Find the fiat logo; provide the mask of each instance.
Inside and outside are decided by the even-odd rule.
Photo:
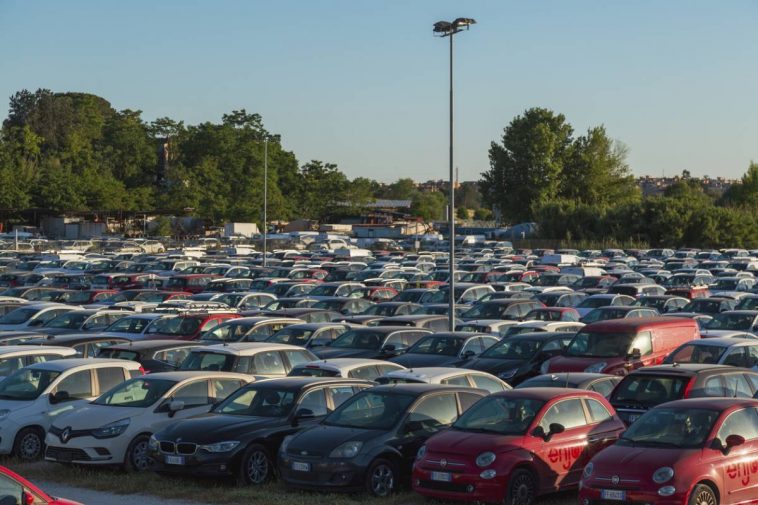
[[[447,466],[447,460],[443,458],[443,459],[440,460],[440,465],[443,469],[444,468]]]
[[[618,485],[620,481],[620,479],[618,475],[613,475],[611,479],[611,483],[614,485]]]
[[[71,429],[72,428],[68,427],[61,432],[60,436],[61,442],[65,443],[70,439],[71,435]]]

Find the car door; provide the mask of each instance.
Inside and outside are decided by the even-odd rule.
[[[758,494],[758,474],[755,470],[758,466],[758,408],[745,408],[731,413],[724,420],[716,435],[722,447],[726,445],[727,436],[736,435],[744,438],[744,444],[734,447],[726,454],[720,449],[709,447],[705,449],[709,456],[717,461],[717,465],[722,477],[727,497],[723,498],[730,503],[750,503]]]
[[[91,369],[72,372],[66,375],[53,384],[50,390],[50,395],[58,395],[65,391],[68,397],[53,404],[47,399],[42,400],[46,408],[43,409],[42,415],[46,423],[45,428],[49,428],[56,418],[65,413],[70,412],[91,400],[95,397],[95,387],[93,381],[93,375]]]
[[[620,435],[624,428],[618,422],[614,421],[612,414],[600,401],[590,398],[585,398],[584,401],[589,422],[589,431],[587,441],[588,445],[586,454],[583,454],[582,467],[594,456],[607,447],[614,444]]]
[[[559,424],[564,427],[564,432],[554,434],[544,443],[539,445],[537,451],[539,459],[549,468],[550,481],[544,484],[549,488],[554,486],[560,488],[576,485],[580,479],[582,470],[588,460],[587,455],[589,451],[588,436],[590,431],[581,399],[577,398],[572,398],[559,401],[546,410],[543,415],[538,421],[538,425],[546,434],[550,432],[550,424]]]
[[[144,429],[152,432],[156,432],[173,423],[177,420],[186,418],[209,411],[208,410],[213,402],[209,389],[209,379],[199,379],[181,385],[171,392],[167,398],[154,410],[152,416],[144,418],[145,425]],[[170,408],[171,402],[182,402],[183,408],[172,413]]]

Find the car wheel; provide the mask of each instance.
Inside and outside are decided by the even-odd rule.
[[[387,497],[393,493],[397,484],[396,477],[397,473],[394,464],[390,461],[380,458],[373,461],[368,470],[366,478],[366,486],[367,490],[371,495],[381,497]]]
[[[25,461],[33,461],[41,458],[44,452],[44,435],[38,428],[25,428],[18,433],[15,440],[13,450],[14,455]]]
[[[149,435],[140,435],[133,440],[128,447],[125,455],[124,466],[127,471],[136,471],[140,472],[149,470],[152,466],[150,457],[148,455],[148,451]]]
[[[272,477],[273,471],[273,465],[267,451],[262,445],[254,444],[249,447],[245,452],[241,461],[239,473],[239,483],[245,485],[259,485],[264,483]]]
[[[511,476],[506,494],[505,505],[531,505],[535,500],[537,488],[535,478],[532,472],[522,469],[518,469]]]
[[[693,491],[688,502],[689,505],[718,505],[719,502],[714,491],[710,486],[702,484],[698,484]]]

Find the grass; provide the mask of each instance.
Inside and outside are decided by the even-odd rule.
[[[333,494],[293,491],[276,482],[256,488],[235,486],[233,482],[208,479],[169,477],[162,477],[149,473],[126,473],[112,469],[66,466],[45,462],[31,463],[21,463],[11,460],[4,465],[33,481],[54,482],[75,487],[124,495],[140,494],[222,505],[401,505],[427,505],[435,503],[407,490],[385,499],[372,498],[364,494]],[[576,493],[563,493],[540,500],[538,505],[576,505]]]

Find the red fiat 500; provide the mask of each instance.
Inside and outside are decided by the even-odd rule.
[[[476,403],[450,429],[434,436],[419,450],[413,469],[413,488],[422,495],[444,499],[527,505],[538,495],[577,486],[584,466],[597,452],[617,440],[624,426],[606,399],[594,392],[559,388],[525,388],[490,395]]]
[[[758,400],[726,398],[700,398],[668,402],[652,409],[633,424],[615,445],[606,449],[592,459],[584,469],[579,498],[580,505],[635,504],[676,505],[722,505],[755,503],[758,498]]]
[[[23,505],[83,505],[81,503],[65,499],[52,497],[19,475],[4,467],[0,466],[0,503],[4,504],[7,503]]]

